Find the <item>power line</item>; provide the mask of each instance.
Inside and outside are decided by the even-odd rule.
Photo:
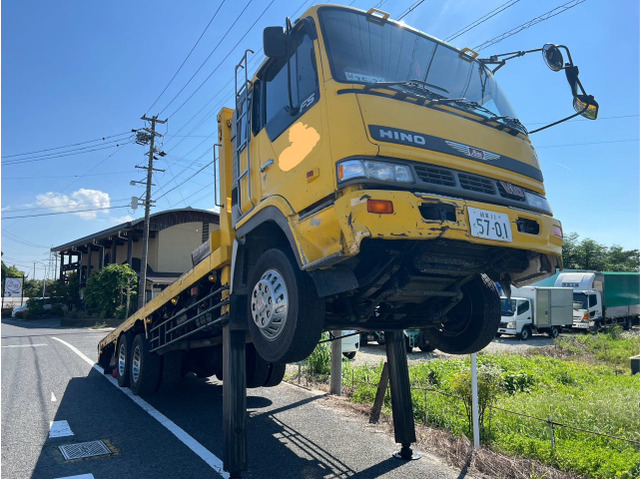
[[[180,106],[169,115],[171,117],[177,113],[200,89],[222,65],[227,59],[234,51],[237,46],[245,39],[248,34],[252,29],[264,15],[267,11],[272,5],[276,0],[271,0],[267,6],[258,17],[247,30],[244,34],[229,51],[225,57],[220,61],[216,67],[205,79]]]
[[[82,145],[89,143],[95,143],[93,142],[103,141],[107,139],[121,136],[129,134],[131,132],[124,132],[119,134],[108,136],[103,137],[98,139],[81,142],[67,145],[59,147],[55,147],[41,150],[9,155],[3,155],[3,158],[10,158],[18,156],[32,155],[33,154],[66,148]]]
[[[200,173],[206,168],[212,165],[214,161],[211,161],[198,170],[190,176],[178,184],[174,187],[168,190],[163,194],[159,196],[155,199],[156,201],[162,198],[182,185]],[[212,145],[207,151],[202,154],[200,158],[205,155],[214,148],[213,147]]]
[[[451,41],[468,32],[503,11],[519,2],[519,0],[509,0],[498,7],[472,22],[445,39],[446,42],[451,42]]]
[[[164,88],[160,94],[153,103],[147,110],[149,112],[162,96],[166,91],[183,67],[203,37],[206,32],[209,28],[216,17],[218,13],[224,4],[226,0],[222,0],[222,1],[209,21],[207,25],[196,42],[191,49],[178,69],[168,83]]]
[[[628,115],[620,115],[616,116],[598,117],[597,119],[599,123],[599,121],[615,119],[632,118],[636,118],[640,116],[640,114],[630,114]],[[586,121],[593,121],[585,118],[574,118],[576,119],[569,120],[565,123],[579,122]],[[525,122],[526,124],[531,126],[538,125],[545,125],[551,122]]]
[[[8,180],[22,180],[45,179],[52,179],[75,178],[80,178],[80,175],[76,174],[70,175],[46,176],[15,177],[9,177],[3,176],[3,179]],[[133,172],[130,170],[125,170],[121,171],[113,172],[90,174],[81,175],[85,177],[94,176],[107,176],[123,174]]]
[[[398,17],[397,21],[400,21],[424,2],[426,0],[419,0],[416,2],[411,6],[402,14]]]
[[[35,214],[16,216],[4,217],[4,220],[13,219],[17,219],[37,217],[49,216],[70,214],[101,211],[105,210],[125,208],[129,208],[131,205],[123,205],[121,206],[115,206],[98,208],[77,210],[60,212],[53,212],[47,213]]]
[[[638,142],[640,138],[636,138],[634,139],[626,139],[606,141],[589,142],[554,145],[536,146],[536,149],[549,148],[554,148],[567,147],[589,145],[608,144],[615,143]]]
[[[505,39],[546,20],[562,13],[584,2],[586,0],[571,0],[571,1],[561,5],[512,29],[485,42],[474,47],[473,50],[478,52],[490,46],[497,44]]]
[[[51,154],[44,156],[22,159],[11,160],[2,162],[2,166],[10,166],[36,162],[47,160],[51,160],[88,153],[120,147],[134,142],[133,140],[122,143],[116,143],[115,145],[96,147],[98,148],[90,147],[86,147],[72,151],[66,152],[62,152],[59,154]]]
[[[24,245],[28,247],[37,248],[49,248],[49,246],[42,245],[38,244],[25,240],[22,238],[7,231],[3,230],[2,234],[8,236],[10,240],[11,239]]]
[[[254,0],[250,0],[245,6],[240,13],[235,19],[228,29],[222,36],[220,40],[202,63],[185,84],[171,100],[159,113],[159,115],[166,111],[169,107],[185,89],[191,82],[203,67],[206,64],[213,54],[227,37],[229,33],[240,19],[244,13],[253,1]],[[173,114],[169,115],[173,117]]]

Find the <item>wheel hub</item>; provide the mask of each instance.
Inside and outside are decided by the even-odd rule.
[[[131,373],[132,371],[132,379],[134,383],[137,383],[140,375],[141,367],[141,359],[142,353],[139,345],[136,345],[136,347],[133,351],[132,358]]]
[[[120,377],[124,377],[125,373],[126,363],[126,350],[125,345],[121,343],[118,349],[118,373]]]
[[[283,277],[276,269],[269,269],[262,276],[253,289],[251,296],[251,312],[253,321],[265,338],[272,340],[278,337],[282,332],[286,323],[289,303],[287,287]]]

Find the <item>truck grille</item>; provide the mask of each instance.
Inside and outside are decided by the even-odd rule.
[[[415,170],[419,178],[424,182],[431,184],[443,185],[452,187],[456,185],[455,179],[453,173],[450,171],[438,168],[419,165],[415,166]]]
[[[493,184],[491,180],[473,175],[470,175],[462,173],[458,173],[458,177],[461,187],[466,190],[493,195],[495,194],[495,189]]]
[[[499,328],[507,328],[507,322],[500,322]]]

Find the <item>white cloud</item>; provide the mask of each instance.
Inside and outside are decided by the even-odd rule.
[[[111,217],[110,220],[116,224],[118,224],[128,222],[133,220],[135,218],[130,215],[123,215],[125,216],[115,217]]]
[[[38,206],[58,212],[63,212],[77,210],[98,209],[102,209],[110,207],[110,198],[108,193],[97,190],[82,188],[68,196],[61,193],[49,192],[42,194],[36,195],[36,202]],[[87,220],[91,220],[97,217],[97,211],[77,212],[75,215]]]

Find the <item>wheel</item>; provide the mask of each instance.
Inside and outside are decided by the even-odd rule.
[[[385,339],[384,332],[378,332],[377,335],[377,343],[382,346],[386,344]]]
[[[143,334],[137,334],[133,341],[131,352],[130,375],[130,384],[132,392],[136,395],[143,395],[151,393],[156,390],[160,379],[160,358],[157,354],[149,352],[149,344]]]
[[[266,360],[273,363],[289,363],[299,361],[309,356],[320,339],[324,318],[324,301],[318,297],[313,284],[307,274],[301,272],[290,255],[278,249],[271,249],[264,252],[258,260],[250,275],[248,307],[249,329],[253,343],[258,353]]]
[[[449,311],[439,329],[429,329],[424,332],[426,338],[433,347],[443,352],[453,354],[463,354],[477,352],[489,344],[496,334],[501,318],[501,307],[500,300],[496,286],[486,275],[482,274],[475,277],[461,287],[463,297],[459,303]]]
[[[105,375],[110,374],[112,371],[111,364],[112,366],[112,360],[116,361],[115,360],[113,355],[115,350],[113,345],[103,348],[101,353],[99,357],[98,363],[103,369]]]
[[[270,364],[259,355],[253,345],[247,343],[246,348],[246,384],[247,388],[253,388],[262,387],[268,380],[270,372]]]
[[[524,326],[520,334],[519,335],[519,339],[522,340],[527,340],[531,337],[532,333],[530,327],[528,326]]]
[[[274,364],[270,363],[270,371],[269,376],[267,380],[263,386],[266,387],[273,387],[279,385],[282,381],[284,377],[286,368],[286,364],[282,363],[276,363]]]
[[[422,344],[424,345],[420,345],[419,348],[422,352],[430,352],[436,349],[431,345],[429,344]]]
[[[625,321],[623,327],[624,330],[629,330],[632,328],[633,324],[633,322],[631,318],[625,318]]]
[[[117,347],[116,368],[116,377],[120,387],[125,387],[129,386],[130,378],[129,372],[130,368],[130,336],[128,333],[124,333],[119,338]]]
[[[363,346],[367,346],[368,344],[368,334],[366,333],[361,333],[360,336],[360,345]]]
[[[497,338],[500,338],[502,335],[503,334],[499,332],[495,334],[496,339]]]
[[[548,331],[548,335],[552,338],[557,338],[560,332],[560,331],[559,327],[555,326],[554,326]]]
[[[354,351],[350,352],[343,352],[343,356],[350,360],[354,359],[356,355],[356,352]]]

